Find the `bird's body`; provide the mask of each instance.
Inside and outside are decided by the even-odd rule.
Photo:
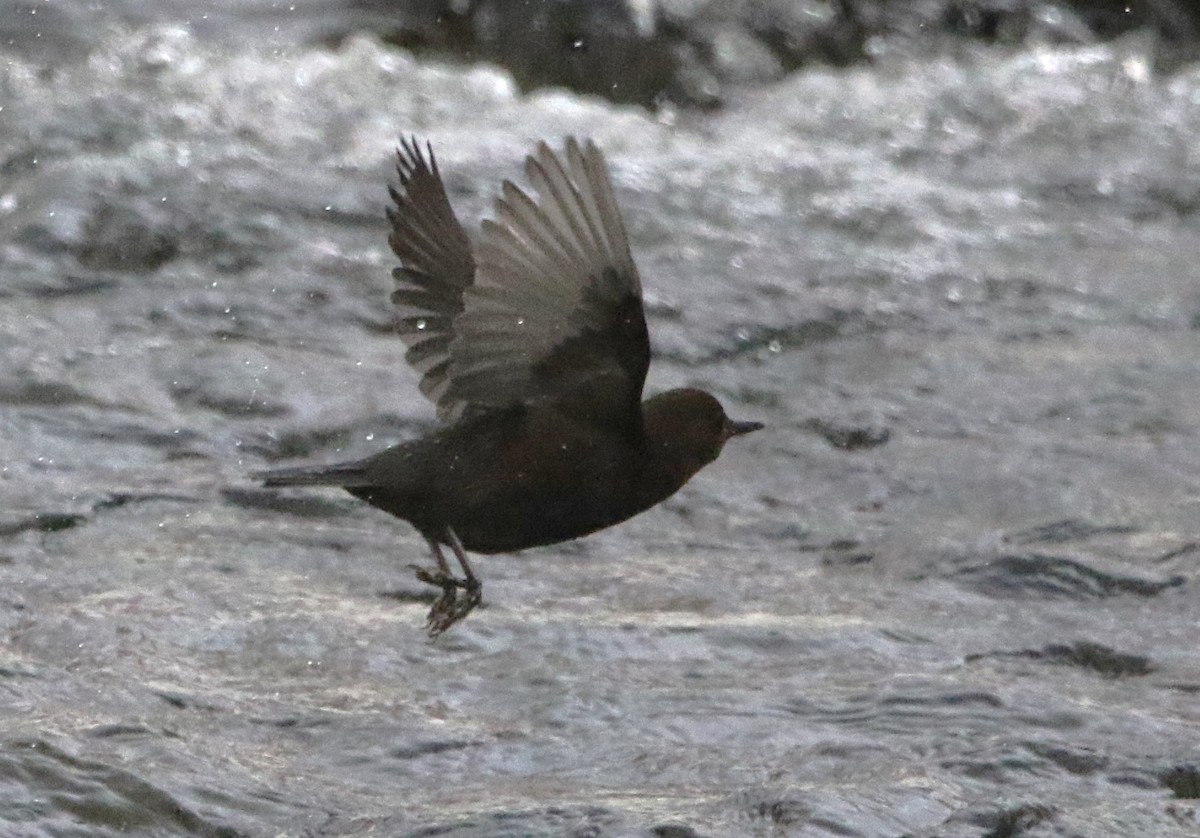
[[[463,421],[428,437],[379,454],[367,468],[380,477],[351,492],[366,501],[413,523],[427,537],[438,541],[446,526],[453,529],[467,551],[489,554],[514,551],[576,538],[619,522],[649,506],[638,499],[640,471],[635,446],[592,425],[566,418],[549,406],[517,407]],[[378,487],[388,475],[404,471],[410,474],[402,491]]]
[[[629,438],[600,424],[563,413],[552,404],[518,405],[461,420],[419,439],[402,443],[364,460],[332,466],[275,470],[264,475],[267,486],[337,485],[370,504],[412,523],[428,540],[446,544],[446,528],[454,530],[466,550],[486,554],[510,552],[577,538],[619,523],[651,507],[675,493],[697,468],[690,456],[681,461],[670,439]],[[697,403],[710,408],[712,422],[720,421],[716,413],[701,396]]]
[[[480,586],[463,552],[503,553],[570,540],[619,523],[670,497],[701,468],[716,458],[727,439],[762,426],[728,419],[716,398],[701,390],[678,389],[640,400],[650,353],[639,282],[600,151],[568,139],[565,164],[542,143],[525,167],[542,200],[535,202],[506,180],[495,221],[485,221],[483,242],[474,251],[449,206],[436,164],[413,143],[403,143],[398,159],[403,193],[393,190],[391,246],[401,260],[393,300],[401,310],[397,327],[409,346],[407,360],[422,373],[421,391],[436,402],[443,425],[425,437],[398,445],[360,461],[267,471],[258,475],[267,486],[334,485],[414,525],[429,542],[438,570],[418,570],[418,577],[444,590],[429,617],[429,631],[435,635],[466,615],[479,602]],[[451,576],[441,546],[453,549],[465,578]]]

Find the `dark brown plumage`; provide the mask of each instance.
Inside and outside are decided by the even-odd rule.
[[[508,552],[573,539],[624,521],[671,496],[705,465],[715,460],[728,438],[761,428],[760,423],[730,421],[714,396],[697,389],[672,390],[641,401],[650,352],[640,283],[601,152],[593,143],[568,139],[561,159],[543,142],[526,161],[526,175],[538,195],[537,201],[507,180],[476,251],[452,211],[431,148],[424,153],[415,140],[403,141],[397,153],[401,190],[391,189],[389,244],[402,264],[393,271],[399,333],[408,345],[406,360],[421,373],[420,390],[435,403],[443,426],[426,436],[351,463],[272,470],[257,475],[268,486],[335,485],[381,509],[412,523],[429,542],[436,569],[417,568],[417,577],[442,589],[426,624],[434,637],[462,618],[481,600],[481,586],[464,553]],[[441,546],[452,548],[463,575],[452,575]]]

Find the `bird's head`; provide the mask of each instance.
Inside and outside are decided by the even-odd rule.
[[[761,429],[762,423],[750,421],[736,421],[729,418],[715,397],[703,390],[682,387],[656,395],[642,404],[647,445],[651,455],[676,478],[680,486],[702,468],[716,459],[729,439]]]

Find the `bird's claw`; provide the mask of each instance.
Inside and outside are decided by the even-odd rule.
[[[473,576],[461,580],[442,571],[431,571],[425,568],[413,565],[418,580],[442,589],[433,605],[426,620],[426,631],[431,638],[435,638],[468,615],[482,600],[482,584]],[[457,591],[461,588],[465,594],[460,598]]]

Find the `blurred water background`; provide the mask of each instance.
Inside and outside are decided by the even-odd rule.
[[[1086,836],[1197,835],[1200,788],[1200,73],[1175,30],[1101,36],[1082,14],[963,18],[977,29],[999,20],[1003,37],[860,14],[818,61],[795,66],[731,26],[625,53],[591,49],[587,29],[562,42],[579,79],[624,55],[601,98],[445,46],[471,6],[258,3],[0,3],[0,834],[7,836]],[[431,139],[457,210],[471,231],[537,140],[589,135],[605,150],[645,283],[654,356],[648,390],[693,384],[714,390],[735,416],[766,422],[661,508],[581,542],[478,560],[488,605],[435,643],[422,634],[428,596],[406,567],[426,554],[413,529],[334,491],[262,492],[245,475],[263,465],[355,457],[422,433],[434,422],[391,327],[384,204],[399,135]],[[632,42],[671,30],[662,8],[612,5]],[[493,43],[510,44],[491,3]]]

